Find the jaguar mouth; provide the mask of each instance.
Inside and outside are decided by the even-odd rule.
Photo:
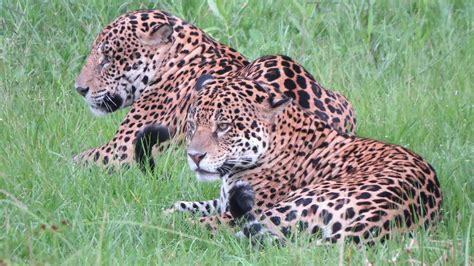
[[[217,169],[218,174],[222,176],[224,176],[234,171],[235,169],[235,163],[225,162],[222,166]]]
[[[99,116],[105,115],[105,114],[114,112],[120,108],[122,107],[123,101],[122,97],[118,94],[113,94],[107,93],[102,96],[100,100],[95,100],[95,104],[91,104],[91,109],[93,113]]]
[[[102,109],[107,112],[113,112],[120,108],[123,102],[123,101],[120,95],[116,94],[112,95],[109,93],[108,93],[104,95],[103,99],[98,105],[99,108]]]

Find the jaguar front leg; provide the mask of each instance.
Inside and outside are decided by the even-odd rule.
[[[194,202],[188,201],[179,201],[175,203],[172,207],[165,210],[165,214],[169,214],[177,211],[178,212],[196,214],[202,217],[211,215],[216,214],[221,212],[221,205],[219,199],[213,199],[215,200],[201,201]]]
[[[170,139],[175,131],[176,125],[172,126],[166,114],[162,116],[157,116],[151,108],[147,107],[146,101],[137,101],[131,109],[119,127],[113,139],[106,144],[99,147],[87,150],[73,157],[73,162],[78,163],[94,164],[108,168],[113,168],[133,164],[138,161],[143,170],[146,164],[153,168],[154,162],[152,161],[153,153],[157,152],[162,145]]]
[[[219,215],[209,216],[199,218],[199,222],[200,224],[208,229],[213,232],[216,232],[220,226],[224,225],[231,226],[231,227],[235,226],[235,222],[234,219],[230,213],[231,212],[226,212],[224,213]]]
[[[235,217],[237,226],[240,226],[240,231],[235,235],[243,238],[249,238],[252,242],[252,244],[259,246],[263,246],[266,244],[275,244],[281,246],[285,245],[285,238],[280,232],[272,230],[271,228],[267,227],[267,224],[263,223],[259,220],[259,216],[254,211],[251,211],[238,218]]]
[[[77,164],[94,164],[106,168],[113,168],[132,164],[134,161],[133,145],[131,141],[129,142],[124,141],[120,143],[113,141],[98,147],[89,149],[78,154],[73,157],[73,162]]]

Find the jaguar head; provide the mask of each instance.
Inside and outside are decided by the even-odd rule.
[[[168,14],[160,11],[135,11],[121,16],[107,26],[97,37],[93,43],[90,53],[75,83],[75,87],[78,93],[83,96],[94,114],[101,115],[107,114],[132,104],[155,78],[156,69],[166,63],[168,53],[174,44],[174,30]]]
[[[205,181],[216,180],[230,173],[236,172],[258,166],[259,161],[268,149],[272,134],[275,117],[291,102],[291,98],[277,98],[269,93],[265,86],[248,79],[216,78],[209,76],[203,76],[197,82],[196,89],[198,93],[196,100],[189,110],[186,124],[187,140],[188,144],[187,149],[188,164],[192,170],[196,172],[198,179]]]

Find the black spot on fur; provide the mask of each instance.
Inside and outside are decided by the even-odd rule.
[[[273,222],[272,223],[278,226],[281,222],[280,218],[276,216],[274,216],[269,219]]]
[[[355,215],[354,209],[351,207],[347,209],[346,208],[345,217],[347,219],[352,219]]]
[[[277,79],[281,76],[278,69],[271,69],[264,75],[265,79],[267,79],[268,82],[271,82]]]
[[[296,210],[293,210],[289,212],[286,216],[285,221],[291,221],[295,219],[296,219]]]
[[[278,212],[283,213],[290,209],[290,206],[284,206],[286,207],[281,207],[276,209]]]
[[[299,92],[298,90],[299,102],[299,103],[302,107],[307,109],[310,108],[309,100],[310,98],[309,94],[305,91],[301,90]]]
[[[334,234],[338,232],[341,228],[342,226],[340,222],[335,222],[332,227],[332,234]]]

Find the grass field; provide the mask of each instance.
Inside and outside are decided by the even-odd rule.
[[[473,169],[474,89],[474,2],[434,0],[418,1],[283,1],[176,1],[145,1],[141,2],[97,0],[87,4],[70,0],[33,1],[2,0],[0,4],[0,264],[199,264],[241,264],[332,265],[342,261],[346,264],[474,265],[474,173]],[[96,168],[77,167],[71,161],[72,155],[84,149],[104,143],[112,137],[126,110],[101,118],[93,117],[81,97],[74,91],[73,84],[96,34],[110,21],[124,12],[140,8],[161,8],[194,23],[219,40],[235,48],[251,59],[268,54],[287,54],[304,65],[326,87],[339,91],[348,96],[357,110],[359,135],[402,145],[424,156],[437,169],[444,194],[444,218],[435,233],[416,232],[414,240],[400,235],[382,245],[359,249],[349,244],[316,247],[304,239],[298,239],[284,248],[269,247],[259,250],[252,248],[247,241],[236,239],[229,230],[214,236],[204,229],[190,224],[184,216],[163,217],[161,210],[179,199],[198,200],[216,198],[219,184],[198,183],[186,164],[183,147],[167,151],[160,159],[159,172],[155,176],[142,174],[137,168],[111,173]]]

